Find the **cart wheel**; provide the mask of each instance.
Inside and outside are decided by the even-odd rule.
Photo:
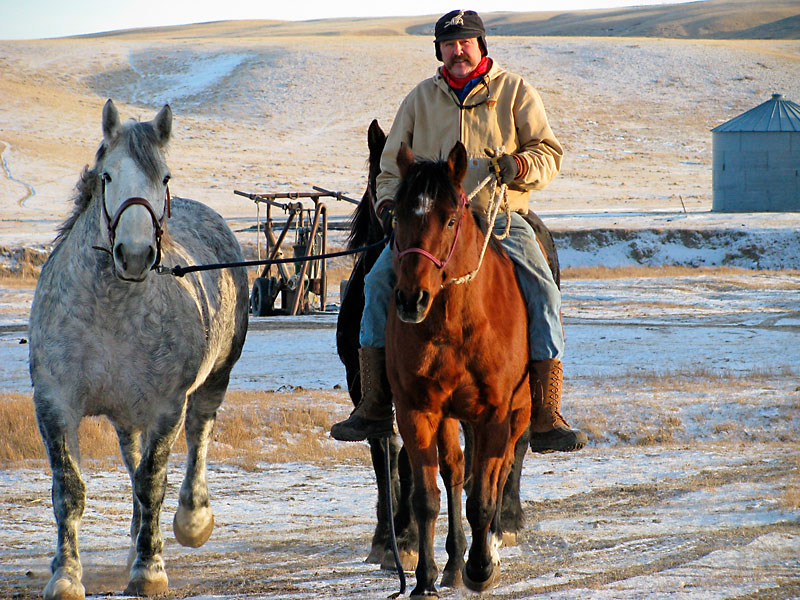
[[[272,309],[271,303],[272,299],[270,292],[270,283],[269,279],[262,277],[258,277],[254,282],[250,300],[250,305],[252,316],[265,316],[269,315]]]

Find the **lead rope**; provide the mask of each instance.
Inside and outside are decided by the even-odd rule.
[[[511,221],[510,208],[507,195],[507,186],[504,182],[497,186],[499,177],[491,172],[467,197],[468,202],[472,200],[485,186],[492,182],[492,188],[490,194],[490,201],[486,211],[489,216],[486,235],[484,241],[480,254],[477,267],[472,271],[463,276],[449,280],[443,285],[454,284],[462,284],[471,281],[476,275],[481,267],[484,256],[490,240],[493,234],[493,230],[497,215],[501,206],[503,207],[506,217],[506,222],[503,234],[494,237],[499,240],[503,240],[509,236]]]
[[[394,514],[392,494],[391,463],[391,457],[390,453],[391,441],[389,436],[383,436],[380,441],[385,458],[385,479],[386,483],[385,487],[387,515],[389,526],[389,536],[392,553],[394,558],[400,584],[400,591],[392,594],[388,597],[393,600],[404,594],[406,590],[406,581],[404,569],[399,553],[394,522]]]

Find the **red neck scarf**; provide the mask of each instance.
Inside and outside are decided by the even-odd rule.
[[[443,77],[451,88],[458,90],[463,89],[467,83],[478,77],[485,75],[491,67],[491,59],[487,56],[483,56],[476,68],[470,73],[463,77],[457,77],[452,75],[445,66],[442,67],[441,72]]]

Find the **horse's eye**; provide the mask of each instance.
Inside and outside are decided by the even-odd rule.
[[[163,181],[163,185],[167,185],[171,177],[168,173],[164,178]]]
[[[446,227],[450,228],[454,227],[457,221],[456,222],[456,218],[451,218],[448,223]]]
[[[110,183],[112,180],[111,176],[106,172],[103,172],[101,176],[101,177],[106,183]]]

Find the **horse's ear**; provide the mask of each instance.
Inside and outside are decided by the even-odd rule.
[[[448,164],[451,174],[452,180],[456,187],[460,187],[466,174],[467,166],[467,155],[466,150],[462,142],[458,141],[452,149],[448,157]]]
[[[108,142],[112,141],[118,134],[120,127],[120,123],[119,114],[114,104],[111,99],[108,99],[104,106],[102,114],[102,126],[104,138]]]
[[[152,122],[159,144],[163,146],[167,144],[170,138],[172,123],[172,112],[169,105],[165,104],[163,108],[161,109]]]
[[[397,158],[397,163],[401,177],[405,177],[408,171],[415,161],[414,156],[410,149],[405,143],[401,143]]]
[[[368,129],[368,147],[371,152],[381,153],[385,144],[386,136],[385,134],[379,125],[377,119],[374,119],[371,123]]]

